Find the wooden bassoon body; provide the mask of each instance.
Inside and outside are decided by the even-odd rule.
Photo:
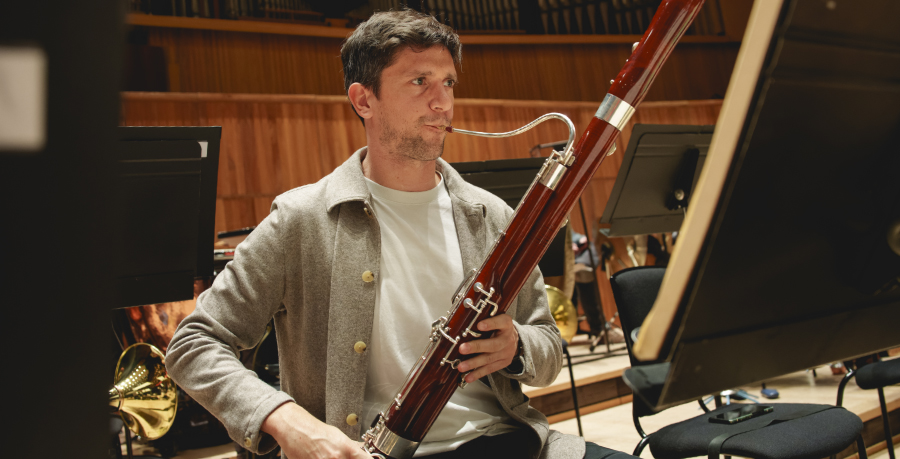
[[[463,360],[458,347],[465,342],[488,337],[490,332],[477,332],[476,324],[481,320],[505,312],[528,278],[604,158],[614,150],[618,135],[644,97],[659,70],[703,4],[703,0],[664,0],[658,9],[647,31],[635,46],[624,67],[613,81],[609,91],[587,129],[574,146],[561,153],[555,152],[546,162],[513,215],[506,230],[497,234],[494,246],[479,269],[470,273],[452,299],[452,308],[447,317],[441,317],[433,323],[429,344],[390,405],[377,416],[373,425],[363,436],[364,449],[375,458],[409,459],[457,388],[465,386],[464,377],[455,367]]]

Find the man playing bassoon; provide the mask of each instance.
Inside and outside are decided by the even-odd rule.
[[[367,145],[319,182],[286,192],[275,199],[270,214],[236,250],[235,258],[198,299],[196,310],[181,323],[168,349],[168,371],[180,386],[224,423],[231,437],[251,451],[269,452],[278,444],[286,458],[369,458],[357,441],[379,411],[387,407],[427,343],[432,321],[450,309],[450,298],[466,273],[478,267],[513,211],[497,197],[465,182],[440,156],[453,115],[454,93],[462,50],[457,34],[431,17],[409,10],[376,14],[354,31],[341,48],[345,85],[350,102],[365,126]],[[469,384],[452,397],[417,450],[416,457],[510,457],[597,458],[619,453],[599,447],[582,439],[550,430],[546,417],[529,405],[520,385],[545,386],[553,382],[562,364],[559,333],[549,312],[540,272],[536,270],[506,313],[480,321],[478,331],[494,331],[492,337],[463,344],[459,352],[470,357],[457,366]],[[238,351],[255,346],[272,317],[277,331],[282,392],[261,381],[236,358]]]

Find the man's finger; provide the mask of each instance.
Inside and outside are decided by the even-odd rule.
[[[512,345],[511,337],[495,336],[487,339],[478,339],[465,343],[460,346],[460,353],[465,355],[481,353],[491,353],[500,351],[510,345]]]
[[[506,314],[491,317],[483,320],[479,322],[477,327],[480,331],[503,330],[512,327],[512,319]]]
[[[494,354],[479,354],[479,355],[466,360],[461,363],[457,367],[460,372],[467,372],[481,367],[491,363],[497,358]]]

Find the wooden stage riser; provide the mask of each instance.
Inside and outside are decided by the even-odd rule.
[[[580,408],[607,402],[606,408],[620,404],[608,402],[619,400],[632,394],[631,390],[624,382],[620,376],[576,387],[577,394]],[[558,421],[574,417],[574,406],[570,386],[566,385],[565,389],[530,398],[531,406],[540,411],[546,416],[551,417]],[[571,412],[569,416],[556,416],[567,412]]]
[[[878,409],[878,415],[869,419],[864,421],[863,438],[867,450],[870,454],[884,449],[886,445],[884,427],[880,411]],[[900,447],[900,410],[900,399],[894,403],[888,404],[888,416],[893,436],[892,438],[895,448]],[[858,451],[855,443],[842,452],[836,455],[836,459],[841,459],[854,457],[858,457]],[[873,390],[872,395],[877,399],[877,393]]]

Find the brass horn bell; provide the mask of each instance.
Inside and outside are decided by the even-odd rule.
[[[556,323],[562,337],[566,342],[570,342],[577,332],[578,322],[577,311],[570,299],[566,297],[563,291],[553,286],[545,285],[550,310]]]
[[[161,437],[172,427],[177,409],[177,394],[176,385],[167,374],[164,354],[154,346],[144,343],[138,343],[127,348],[120,357],[116,368],[115,383],[109,391],[109,404],[116,409],[127,427],[136,434],[146,439],[153,440]]]

